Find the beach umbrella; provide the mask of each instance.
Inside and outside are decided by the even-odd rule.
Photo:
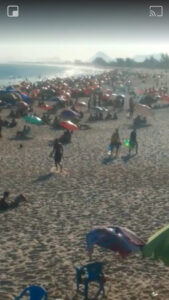
[[[149,115],[152,111],[152,110],[149,106],[137,103],[135,105],[135,109],[138,114],[147,115]]]
[[[95,244],[103,248],[111,250],[115,252],[117,252],[124,258],[131,253],[136,251],[140,251],[142,247],[143,247],[145,243],[139,238],[138,238],[136,234],[130,230],[124,227],[114,226],[110,226],[112,227],[102,227],[91,230],[86,236],[87,249],[89,254],[92,254],[93,250],[93,248]]]
[[[138,94],[143,94],[145,92],[141,89],[139,89],[137,90]]]
[[[23,101],[29,104],[30,104],[30,97],[25,94],[21,93],[20,95]]]
[[[84,102],[80,102],[75,105],[75,109],[79,111],[83,111],[83,112],[87,110],[87,104]]]
[[[115,99],[117,96],[117,94],[116,93],[112,93],[111,97],[113,98],[111,99]]]
[[[104,100],[110,100],[110,96],[111,98],[110,94],[106,93],[107,94],[103,94],[101,98]]]
[[[71,96],[72,95],[68,92],[65,92],[63,95],[63,97],[66,99],[64,100],[69,100]]]
[[[91,108],[95,110],[97,111],[102,112],[105,110],[101,107],[98,106]]]
[[[80,107],[87,107],[87,106],[86,102],[83,101],[76,104],[76,105]]]
[[[42,119],[36,116],[32,115],[31,116],[27,116],[23,117],[23,120],[27,123],[39,125],[43,124],[43,123]]]
[[[15,91],[14,87],[12,86],[7,86],[6,89],[7,92],[11,91],[9,92],[14,91]]]
[[[54,97],[48,101],[57,102],[61,101],[59,97]]]
[[[15,99],[17,98],[14,98],[12,95],[8,94],[4,95],[6,94],[2,95],[2,100],[3,100],[5,105],[12,107],[12,106],[16,106],[18,103],[19,102]]]
[[[107,112],[109,110],[103,107],[96,106],[96,107],[91,108],[93,109],[100,112]]]
[[[108,109],[104,107],[102,107],[103,111],[108,112]]]
[[[167,266],[169,266],[169,225],[167,225],[150,237],[145,245],[142,250],[143,252],[143,256],[144,258],[148,257],[157,260],[161,260]]]
[[[164,95],[163,97],[162,95],[162,99],[167,102],[169,102],[169,96],[168,95]]]
[[[70,109],[71,110],[65,110],[61,112],[60,117],[64,118],[68,118],[69,119],[71,118],[75,118],[79,117],[79,113],[76,112]]]
[[[23,101],[23,99],[20,94],[19,92],[13,92],[9,94],[12,95],[13,98],[18,101]]]
[[[26,108],[24,109],[28,108],[28,104],[26,102],[22,101],[20,101],[19,103],[18,101],[18,106],[21,108]]]
[[[45,104],[39,107],[39,108],[43,110],[48,111],[52,109],[52,106]]]
[[[67,101],[67,99],[61,96],[59,97],[54,97],[49,101],[56,102],[62,102],[62,103]]]
[[[118,98],[122,98],[125,99],[125,95],[123,94],[118,94],[117,96]]]
[[[72,122],[70,121],[62,121],[62,123],[61,121],[59,125],[62,127],[71,131],[74,131],[78,129],[78,126]]]
[[[87,88],[88,89],[83,89],[83,91],[84,95],[88,96],[91,95],[92,92],[91,89]]]

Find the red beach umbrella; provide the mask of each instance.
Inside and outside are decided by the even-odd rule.
[[[45,104],[41,106],[40,105],[40,109],[48,111],[52,109],[52,106]]]
[[[167,102],[169,102],[169,96],[168,95],[164,95],[163,97],[162,95],[162,99]]]
[[[71,131],[74,131],[78,129],[78,126],[72,122],[70,121],[62,121],[61,123],[60,121],[60,126]]]
[[[87,249],[89,254],[91,255],[92,254],[94,245],[97,245],[105,249],[108,249],[112,251],[117,252],[124,258],[133,252],[141,251],[143,246],[145,245],[144,241],[138,237],[137,236],[136,234],[127,228],[118,226],[107,226],[109,227],[104,227],[96,228],[90,231],[86,236]]]

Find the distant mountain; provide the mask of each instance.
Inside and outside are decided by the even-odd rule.
[[[93,62],[94,60],[98,58],[102,58],[104,61],[109,62],[113,60],[113,59],[103,52],[97,52],[94,56],[89,59],[89,62]]]
[[[138,55],[133,57],[133,59],[137,62],[142,62],[146,59],[151,57],[152,55],[156,60],[160,61],[161,55],[162,54],[151,54],[149,55]]]

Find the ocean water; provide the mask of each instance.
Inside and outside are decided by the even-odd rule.
[[[27,79],[33,82],[40,80],[43,80],[49,78],[60,77],[64,78],[65,77],[69,77],[73,76],[75,77],[83,75],[95,74],[100,72],[103,70],[99,69],[95,69],[94,67],[83,66],[61,65],[38,64],[30,64],[26,63],[28,64],[0,64],[0,87],[3,87],[7,85],[15,84],[24,80]]]

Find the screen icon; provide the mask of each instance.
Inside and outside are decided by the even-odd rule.
[[[152,17],[162,17],[163,15],[163,6],[150,6],[149,9],[149,16]]]
[[[10,17],[16,17],[14,18],[19,17],[19,6],[17,5],[8,5],[7,8],[7,16]]]

